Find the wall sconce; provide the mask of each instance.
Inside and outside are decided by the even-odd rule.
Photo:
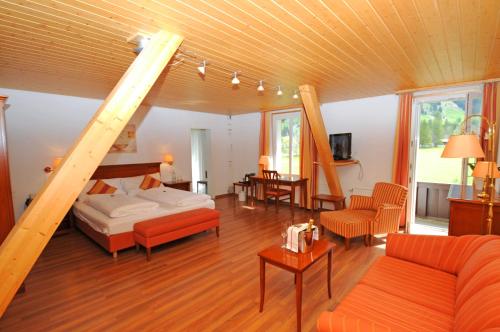
[[[44,172],[49,173],[53,172],[59,166],[63,159],[62,157],[55,157],[53,161],[52,166],[47,166],[44,168]]]
[[[171,154],[168,154],[164,155],[164,162],[170,165],[173,165],[174,159],[172,155]]]

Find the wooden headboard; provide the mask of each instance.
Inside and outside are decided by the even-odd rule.
[[[160,162],[156,162],[152,163],[131,164],[113,165],[103,165],[98,167],[90,179],[101,179],[118,178],[138,176],[148,174],[156,173],[160,171]]]

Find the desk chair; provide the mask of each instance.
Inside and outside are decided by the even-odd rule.
[[[267,201],[269,197],[273,197],[275,199],[275,203],[276,211],[278,211],[278,204],[283,196],[285,200],[288,197],[291,201],[291,190],[281,189],[279,183],[279,175],[277,171],[263,170],[264,184],[264,199],[266,208],[267,210]],[[292,212],[293,210],[293,204],[292,206]]]

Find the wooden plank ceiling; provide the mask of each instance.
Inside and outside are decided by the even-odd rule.
[[[321,103],[391,93],[396,90],[500,77],[500,0],[305,0],[290,1],[250,0],[188,0],[182,1],[148,0],[7,0],[0,0],[0,87],[23,89],[88,97],[105,97],[135,57],[127,38],[137,32],[153,33],[162,29],[185,36],[183,63],[169,67],[168,74],[161,78],[147,102],[161,106],[227,114],[254,112],[260,109],[296,103],[291,96],[300,84],[311,84],[317,87]],[[230,84],[231,74],[219,67],[241,72],[241,85],[236,89]],[[203,78],[196,73],[197,62],[208,59],[207,75]],[[257,79],[263,79],[268,88],[263,94],[257,94]],[[277,96],[269,87],[281,85],[284,91],[283,96]]]

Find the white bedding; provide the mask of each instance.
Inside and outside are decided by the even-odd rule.
[[[179,207],[189,206],[190,205],[195,204],[206,201],[211,199],[210,196],[203,194],[198,194],[190,192],[167,187],[162,187],[158,188],[154,188],[146,190],[141,190],[137,192],[136,196],[147,200]]]
[[[161,204],[156,208],[145,213],[116,218],[111,218],[84,202],[77,201],[73,206],[73,211],[76,217],[82,221],[85,222],[96,231],[109,235],[117,234],[132,231],[134,223],[154,218],[178,213],[199,208],[215,208],[215,202],[210,199],[209,200],[186,206],[174,206],[166,204]]]
[[[123,217],[136,214],[147,213],[153,209],[157,208],[159,205],[158,203],[150,200],[145,200],[137,197],[129,196],[125,194],[101,194],[97,195],[89,195],[86,202],[87,204],[108,216],[114,218]]]

